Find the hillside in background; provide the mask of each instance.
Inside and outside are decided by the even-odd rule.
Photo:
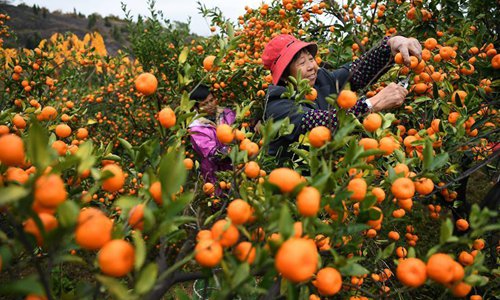
[[[12,31],[14,31],[16,36],[6,40],[5,47],[22,47],[32,49],[38,45],[41,39],[49,38],[53,34],[58,32],[63,33],[70,32],[74,33],[81,39],[86,33],[98,31],[103,37],[109,54],[115,54],[119,49],[123,49],[128,46],[127,35],[127,22],[116,17],[112,16],[103,17],[97,14],[86,16],[78,12],[69,13],[63,13],[59,11],[50,12],[46,8],[38,6],[29,6],[22,4],[16,6],[8,4],[4,1],[0,1],[0,13],[7,13],[11,18],[8,24]]]

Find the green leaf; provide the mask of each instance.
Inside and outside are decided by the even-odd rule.
[[[342,275],[347,276],[358,276],[366,274],[370,273],[369,272],[368,270],[359,264],[357,263],[350,263],[340,268],[339,269]]]
[[[137,281],[135,285],[135,291],[139,294],[144,294],[150,291],[153,287],[156,282],[156,280],[158,273],[158,267],[156,263],[150,263],[142,270]]]
[[[432,171],[438,169],[442,167],[448,162],[449,158],[449,154],[446,152],[436,155],[432,161],[429,166],[429,170]]]
[[[146,248],[145,243],[142,237],[141,231],[135,230],[132,235],[135,247],[135,261],[134,266],[136,271],[140,269],[141,269],[142,265],[143,265],[146,258]]]
[[[10,186],[8,187],[0,188],[0,207],[20,200],[21,199],[25,197],[29,194],[29,190],[28,189],[21,186]]]
[[[468,276],[463,280],[467,283],[474,286],[482,286],[486,285],[489,281],[489,278],[484,276],[473,274]]]
[[[6,283],[0,285],[0,295],[15,295],[24,296],[30,294],[45,295],[45,291],[44,291],[43,287],[36,276],[32,275],[19,280],[13,281]]]
[[[249,277],[250,269],[249,264],[247,263],[243,263],[238,266],[238,267],[233,274],[234,274],[231,284],[233,288],[236,288],[242,284]]]
[[[44,170],[50,163],[51,157],[48,148],[48,133],[46,129],[42,127],[36,119],[32,118],[31,120],[32,124],[30,125],[29,132],[29,137],[27,143],[28,155],[34,165],[40,170]]]
[[[187,174],[186,169],[183,162],[184,158],[184,150],[182,149],[176,151],[170,148],[168,152],[162,157],[159,168],[159,179],[161,184],[162,194],[163,203],[171,202],[170,196],[178,192],[180,188],[185,182]]]
[[[390,244],[380,252],[380,254],[378,258],[383,260],[386,259],[391,256],[395,248],[395,243],[392,243]]]
[[[74,226],[78,217],[79,212],[79,208],[78,206],[74,201],[68,200],[59,205],[57,209],[59,222],[62,227],[69,228]]]
[[[425,142],[425,146],[423,152],[424,159],[423,162],[423,166],[424,170],[428,170],[430,167],[433,161],[433,151],[432,142],[429,140],[431,139],[426,139]]]
[[[118,280],[114,278],[98,274],[99,275],[95,275],[96,279],[117,299],[122,299],[126,300],[131,299],[131,295],[130,295],[126,286],[124,285]]]
[[[180,64],[184,64],[184,63],[186,60],[189,52],[189,48],[188,47],[184,47],[180,54],[179,53],[179,57],[178,60]]]
[[[122,138],[118,138],[119,141],[124,148],[128,151],[130,151],[132,149],[132,145],[126,140]]]
[[[283,204],[281,209],[279,223],[279,231],[285,240],[289,238],[292,234],[293,228],[293,219],[292,219],[288,205],[284,204]]]
[[[453,225],[452,221],[448,218],[441,224],[440,233],[440,244],[444,244],[449,240],[452,235],[453,229]]]

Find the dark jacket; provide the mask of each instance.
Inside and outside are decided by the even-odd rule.
[[[317,109],[328,110],[329,106],[325,98],[330,95],[338,93],[342,88],[349,78],[349,71],[350,63],[332,72],[330,72],[323,68],[319,69],[316,81],[314,87],[317,91],[318,95],[316,100],[308,103],[300,105],[300,109],[293,99],[285,99],[280,96],[287,90],[284,86],[274,85],[269,86],[266,98],[267,100],[264,116],[264,120],[271,118],[274,120],[280,120],[289,117],[291,123],[295,125],[292,133],[288,135],[280,137],[270,143],[269,155],[291,156],[287,151],[288,145],[295,141],[297,141],[301,133],[300,127],[303,114],[309,110]],[[278,152],[282,148],[281,153]]]

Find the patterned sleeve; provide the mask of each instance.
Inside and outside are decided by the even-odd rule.
[[[386,36],[383,39],[380,45],[363,54],[360,58],[354,61],[351,66],[351,70],[352,76],[350,80],[351,88],[353,90],[358,90],[365,87],[372,81],[374,81],[389,69],[393,62],[392,59],[390,46],[387,43],[390,37]],[[385,71],[380,72],[381,70]]]
[[[315,127],[320,126],[325,126],[330,128],[334,128],[338,126],[337,111],[334,109],[329,110],[313,109],[315,110],[310,110],[304,113],[301,120],[301,125],[300,127],[301,133],[305,133]],[[349,109],[348,112],[353,113],[358,117],[360,117],[369,111],[369,107],[366,101],[366,97],[361,97],[353,108]]]

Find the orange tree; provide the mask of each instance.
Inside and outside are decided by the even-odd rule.
[[[247,8],[237,21],[226,20],[220,12],[200,5],[200,13],[212,20],[214,35],[206,38],[186,38],[189,32],[185,27],[162,23],[162,16],[149,1],[151,15],[135,22],[128,16],[131,50],[109,57],[99,34],[88,35],[81,40],[73,35],[56,35],[33,50],[1,49],[1,55],[0,174],[1,241],[0,248],[1,295],[47,298],[88,298],[159,299],[166,294],[180,298],[281,297],[315,299],[334,296],[353,299],[437,296],[449,294],[458,297],[475,294],[489,299],[498,284],[494,232],[498,231],[497,212],[474,205],[468,215],[449,216],[465,204],[457,201],[456,182],[472,171],[465,171],[462,161],[468,157],[474,170],[487,164],[494,173],[498,155],[493,143],[498,140],[497,95],[498,78],[497,30],[486,15],[498,13],[493,5],[472,1],[411,1],[349,1],[345,3],[284,0]],[[411,84],[406,107],[388,114],[371,114],[358,120],[345,112],[342,99],[332,94],[328,100],[340,111],[338,128],[315,128],[290,147],[296,156],[283,167],[265,153],[271,140],[292,130],[288,120],[256,124],[261,117],[270,74],[261,67],[260,56],[266,43],[278,33],[290,33],[319,43],[318,62],[331,69],[352,60],[386,35],[399,33],[417,38],[425,49],[421,60],[408,67],[398,64],[364,92],[370,98],[388,82],[408,78]],[[195,154],[190,148],[188,126],[197,116],[188,93],[199,83],[209,84],[222,105],[231,107],[238,113],[235,125],[218,129],[218,138],[228,145],[232,170],[218,173],[217,187],[202,180]],[[295,101],[314,101],[314,93],[302,80],[295,80],[286,90]],[[4,24],[9,16],[1,15],[2,35],[10,34]]]

